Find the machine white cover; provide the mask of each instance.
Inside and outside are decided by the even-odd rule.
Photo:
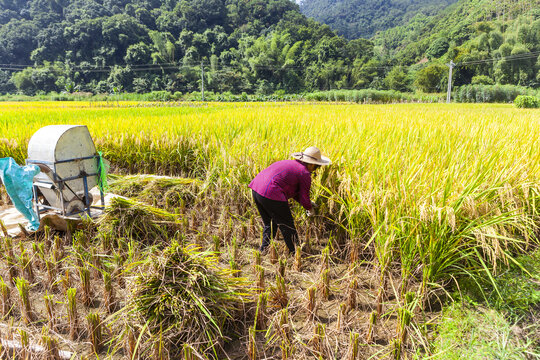
[[[63,160],[82,158],[96,155],[96,149],[87,127],[80,125],[51,125],[39,129],[31,138],[28,145],[28,160],[48,161],[52,163]],[[92,174],[97,173],[97,163],[96,159],[89,159],[57,164],[56,167],[56,174],[63,179],[79,175],[83,172],[87,174]],[[66,183],[73,191],[63,190],[64,199],[68,201],[72,200],[75,196],[73,192],[79,194],[84,191],[83,179],[76,179]],[[97,185],[97,176],[87,177],[88,185],[88,191]],[[48,176],[42,173],[35,177],[35,181],[44,182],[51,182]],[[51,201],[54,194],[45,194],[44,189],[41,189],[44,194],[51,204],[60,205],[58,200]],[[53,167],[49,166],[53,171]]]

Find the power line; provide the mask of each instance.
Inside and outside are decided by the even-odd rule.
[[[61,63],[72,71],[79,71],[89,73],[107,73],[118,67],[130,67],[131,71],[136,72],[149,72],[153,71],[178,70],[187,68],[200,69],[201,63],[196,64],[171,62],[166,63],[138,64],[108,65],[98,66],[87,65],[85,66],[66,63]],[[216,69],[225,70],[238,70],[244,68],[251,68],[255,70],[268,70],[275,71],[291,69],[303,70],[307,70],[309,66],[286,64],[280,65],[238,64],[235,66],[228,64],[213,64],[203,61],[202,65]],[[498,57],[460,62],[454,65],[458,67],[469,65],[477,65],[499,61],[516,61],[534,58],[540,55],[540,51],[510,55],[505,57]],[[8,64],[0,64],[0,70],[7,71],[21,71],[27,68],[37,69],[42,67],[38,65]],[[396,66],[363,66],[359,70],[386,70],[394,68]],[[349,67],[341,66],[336,68],[345,69]]]
[[[502,61],[521,60],[530,58],[534,58],[540,55],[540,51],[525,53],[510,55],[505,57],[501,57],[497,58],[497,57],[485,59],[474,60],[466,62],[461,62],[457,64],[459,66],[485,63],[489,62]]]

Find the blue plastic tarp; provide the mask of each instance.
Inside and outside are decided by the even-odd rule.
[[[39,228],[39,221],[33,206],[33,178],[40,172],[40,168],[36,165],[19,166],[13,158],[0,158],[0,177],[12,202],[16,208],[29,222],[28,229],[34,231]]]

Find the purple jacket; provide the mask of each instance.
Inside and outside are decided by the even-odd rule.
[[[259,173],[252,181],[249,185],[250,188],[260,195],[271,200],[283,201],[287,201],[292,198],[299,202],[306,210],[311,210],[312,207],[309,195],[311,184],[311,174],[306,167],[300,161],[294,160],[283,160],[274,163]]]

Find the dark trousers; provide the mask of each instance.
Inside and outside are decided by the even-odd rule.
[[[260,250],[263,251],[270,245],[270,241],[275,238],[279,227],[285,242],[290,252],[294,253],[296,244],[298,243],[298,235],[295,227],[294,222],[288,202],[272,200],[264,197],[252,190],[252,193],[254,201],[262,218],[264,226],[262,243]]]

